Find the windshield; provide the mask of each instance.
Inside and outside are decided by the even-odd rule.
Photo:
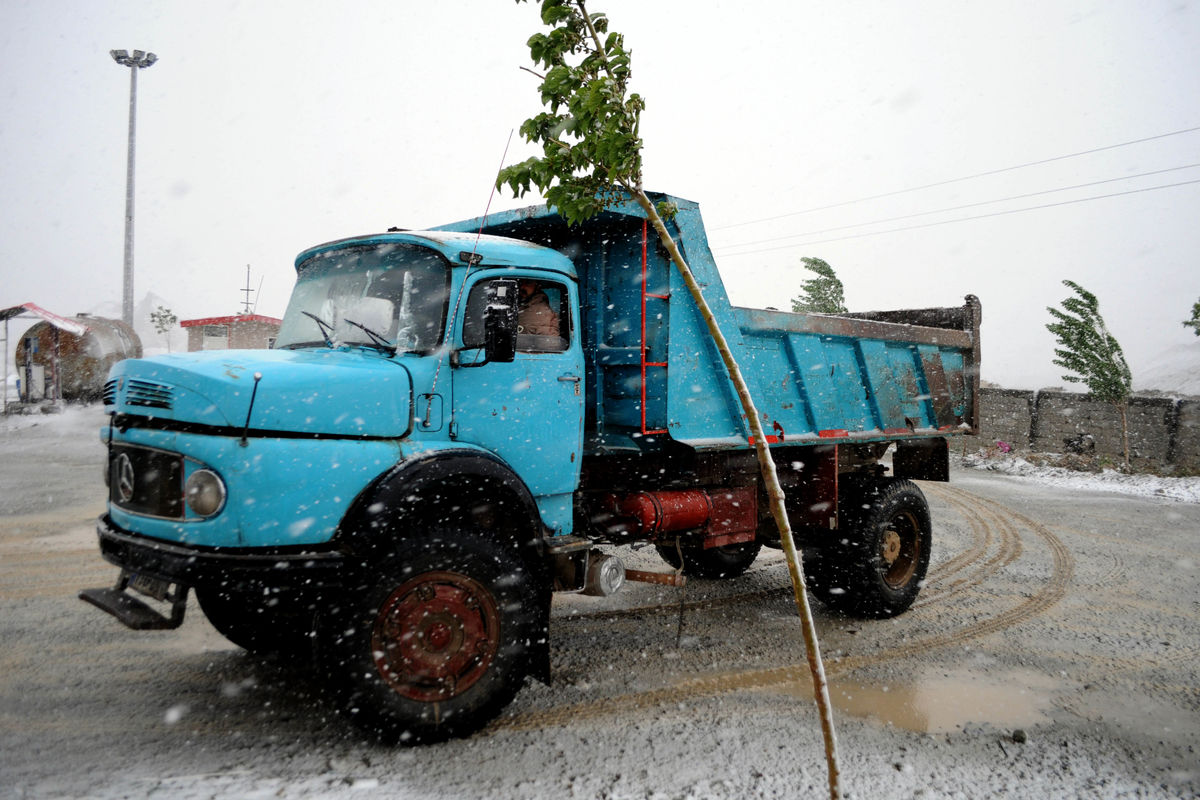
[[[446,312],[450,271],[448,262],[437,252],[417,245],[389,243],[346,247],[316,254],[299,265],[297,282],[281,325],[276,347],[363,345],[403,351],[426,352],[440,344]]]

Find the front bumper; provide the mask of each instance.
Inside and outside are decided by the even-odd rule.
[[[101,554],[106,560],[130,574],[142,574],[187,587],[208,586],[241,591],[317,590],[339,586],[342,579],[344,559],[340,552],[305,549],[243,549],[191,547],[149,538],[126,531],[115,525],[106,514],[96,521]]]

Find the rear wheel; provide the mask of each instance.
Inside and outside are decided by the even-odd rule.
[[[758,541],[747,542],[710,548],[705,548],[696,543],[681,542],[678,550],[673,543],[656,545],[656,550],[666,563],[677,569],[683,566],[685,574],[707,578],[732,578],[743,574],[755,560],[762,546]]]
[[[448,530],[396,543],[393,552],[372,566],[361,596],[348,596],[344,609],[330,615],[327,665],[353,719],[384,739],[416,744],[470,734],[495,717],[519,690],[527,674],[539,609],[534,580],[517,554],[499,543],[464,532]]]
[[[895,616],[907,610],[915,600],[925,579],[931,552],[931,519],[927,503],[921,490],[909,480],[886,479],[864,483],[848,482],[840,498],[841,522],[837,540],[822,547],[806,565],[810,588],[827,606],[852,615],[867,618],[885,618]]]

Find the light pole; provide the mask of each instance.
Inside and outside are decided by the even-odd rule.
[[[131,55],[125,50],[113,50],[109,53],[117,64],[131,68],[129,114],[129,121],[125,226],[122,318],[124,322],[132,327],[133,323],[133,242],[134,196],[135,131],[137,76],[139,69],[151,67],[159,58],[153,53],[136,50]]]

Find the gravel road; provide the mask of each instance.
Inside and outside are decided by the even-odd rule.
[[[693,580],[684,590],[635,584],[613,598],[556,597],[552,622],[554,684],[529,683],[500,720],[471,739],[422,748],[387,748],[369,740],[332,711],[307,665],[248,655],[216,634],[193,603],[179,631],[134,633],[75,598],[80,588],[111,584],[116,574],[96,553],[93,519],[103,510],[98,407],[37,419],[0,420],[0,797],[7,798],[650,798],[820,797],[826,792],[824,756],[785,565],[780,554],[767,550],[746,576],[727,582]],[[1049,797],[1172,798],[1200,796],[1200,505],[1040,486],[1000,475],[955,469],[951,484],[923,484],[935,519],[935,552],[928,585],[913,610],[896,620],[864,622],[817,610],[817,622],[835,701],[843,784],[847,798]],[[626,553],[628,565],[660,569],[652,552]]]

